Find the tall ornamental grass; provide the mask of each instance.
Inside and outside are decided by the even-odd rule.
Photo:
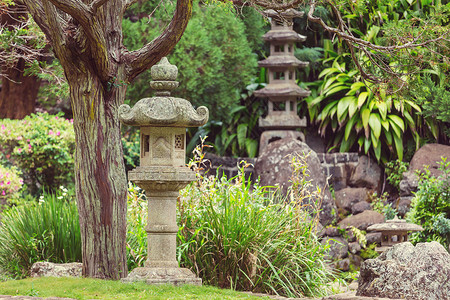
[[[79,222],[77,208],[74,200],[69,201],[63,196],[63,192],[58,192],[54,194],[44,194],[39,203],[34,205],[27,205],[17,206],[1,213],[0,238],[0,269],[4,272],[18,278],[28,276],[32,264],[38,261],[48,261],[58,263],[81,261],[81,242]]]
[[[294,172],[293,181],[297,180],[288,198],[281,201],[274,201],[275,197],[269,193],[267,188],[252,183],[245,178],[243,170],[235,178],[202,177],[182,191],[178,206],[178,220],[180,228],[178,235],[178,254],[181,265],[191,269],[201,277],[204,283],[226,288],[284,295],[289,297],[322,296],[327,293],[326,284],[334,277],[325,265],[324,251],[326,246],[322,245],[315,234],[318,219],[316,214],[311,218],[311,211],[315,211],[314,202],[320,199],[320,190],[315,193],[306,192],[305,188],[311,184],[305,176],[306,167],[303,160],[294,158]]]

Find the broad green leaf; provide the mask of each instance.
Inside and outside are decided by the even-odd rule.
[[[342,90],[348,89],[348,87],[346,86],[340,85],[342,86],[338,86],[332,89],[331,89],[325,93],[325,96],[329,96],[338,92]]]
[[[409,113],[409,112],[405,110],[404,112],[404,116],[407,121],[408,121],[409,127],[410,127],[412,131],[416,131],[415,130],[416,125],[413,119]]]
[[[325,92],[331,85],[332,84],[336,81],[337,77],[335,76],[328,78],[324,81],[324,84],[322,90],[323,91]]]
[[[377,140],[379,139],[381,132],[381,121],[378,113],[371,113],[369,119],[369,125]],[[376,143],[373,144],[376,145]]]
[[[358,115],[354,115],[346,125],[345,130],[344,140],[348,140],[349,136],[353,129],[354,131],[354,125],[357,120]]]
[[[247,108],[244,106],[238,106],[234,107],[230,112],[230,115],[233,115],[238,112],[245,110]]]
[[[318,117],[319,120],[323,120],[329,117],[329,112],[331,108],[336,106],[338,102],[338,100],[334,100],[336,101],[331,102],[325,106],[321,113],[319,114],[320,118]]]
[[[245,142],[246,148],[248,154],[250,158],[256,157],[257,152],[258,148],[258,141],[257,141],[253,139],[247,138]]]
[[[316,105],[321,102],[324,98],[323,96],[319,96],[315,98],[309,103],[308,102],[308,107],[312,107]]]
[[[367,139],[367,137],[364,141],[364,153],[367,154],[370,147],[371,143],[370,139]]]
[[[381,154],[381,143],[379,143],[375,148],[374,150],[375,156],[378,162],[379,160],[380,162]]]
[[[320,73],[318,78],[321,78],[329,74],[336,73],[334,72],[338,72],[340,71],[336,68],[328,68],[326,69],[325,69]]]
[[[333,106],[330,110],[329,114],[330,116],[331,119],[332,117],[332,120],[337,110],[337,106]]]
[[[363,92],[359,94],[358,99],[358,108],[362,108],[361,107],[365,102],[369,94],[367,93],[369,92]]]
[[[377,139],[373,131],[371,133],[371,142],[372,140],[373,147],[377,147],[378,145],[378,141],[379,143],[378,137]]]
[[[369,118],[371,113],[369,109],[368,108],[364,108],[361,112],[361,117],[364,129],[365,127],[366,129],[369,123]]]
[[[385,131],[389,131],[389,121],[387,120],[381,120],[381,125],[384,127]]]
[[[384,132],[388,145],[392,145],[392,136],[391,132],[387,131]]]
[[[384,119],[385,121],[387,114],[387,106],[385,102],[383,101],[381,101],[376,104],[376,105],[379,111],[380,115],[383,121]]]
[[[420,112],[422,111],[420,107],[415,103],[409,100],[405,100],[405,102],[415,109],[416,111]]]
[[[352,100],[349,105],[348,110],[349,116],[351,119],[356,111],[357,111],[358,107],[358,99],[356,97],[352,97]]]
[[[388,115],[388,118],[392,120],[404,133],[405,128],[404,126],[404,122],[399,116],[391,114],[392,115]]]
[[[243,148],[245,146],[245,142],[247,133],[247,124],[239,124],[237,128],[237,133],[239,148]]]
[[[366,139],[362,136],[360,136],[358,140],[358,144],[360,148],[360,151],[362,147],[365,140]]]
[[[390,126],[394,132],[394,134],[398,136],[399,137],[403,136],[402,135],[401,129],[396,125],[397,124],[391,121],[390,124]]]
[[[344,115],[347,111],[348,107],[352,101],[353,99],[353,97],[343,97],[339,102],[337,106],[337,116],[339,121],[342,122]]]
[[[403,159],[403,142],[401,138],[394,134],[393,136],[395,144],[395,146],[397,153],[398,159],[401,160]]]
[[[325,94],[329,92],[332,89],[336,87],[343,86],[342,83],[338,82],[336,82],[328,86],[321,91],[321,94]]]
[[[358,90],[363,87],[365,87],[365,84],[362,82],[358,81],[358,82],[353,83],[350,88],[352,90]]]

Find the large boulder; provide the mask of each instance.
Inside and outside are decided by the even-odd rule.
[[[31,270],[31,277],[70,277],[68,276],[75,277],[81,277],[82,273],[82,263],[70,263],[60,264],[48,262],[37,262],[32,265]]]
[[[421,300],[439,300],[450,299],[450,255],[442,245],[436,242],[426,243],[418,243],[415,248],[409,241],[404,243],[398,244],[381,254],[378,258],[366,260],[361,266],[357,296],[369,296]]]
[[[357,228],[361,230],[365,230],[371,225],[385,222],[385,219],[383,215],[375,211],[367,210],[359,214],[350,216],[344,219],[337,224],[342,228],[345,229],[352,226]]]
[[[409,170],[403,174],[403,178],[400,184],[400,196],[411,196],[417,189],[418,182],[418,178],[415,171],[424,171],[427,165],[429,169],[432,176],[437,177],[443,173],[439,169],[442,156],[445,157],[450,158],[450,146],[439,144],[426,144],[419,149],[414,155],[410,163]]]
[[[336,207],[328,187],[327,179],[325,175],[319,159],[317,155],[307,144],[295,139],[288,138],[275,141],[266,146],[256,161],[254,169],[255,175],[260,177],[260,185],[265,186],[272,186],[279,185],[283,193],[286,194],[291,183],[292,170],[291,163],[291,154],[305,155],[309,153],[306,161],[308,168],[307,173],[312,184],[310,191],[315,191],[318,187],[321,189],[323,197],[320,214],[320,223],[323,225],[328,225],[332,223],[335,218],[336,212]]]
[[[381,177],[382,173],[381,169],[374,160],[370,159],[366,156],[361,156],[358,161],[358,163],[352,174],[350,178],[350,185],[356,187],[364,187],[369,189],[378,190],[381,185]]]

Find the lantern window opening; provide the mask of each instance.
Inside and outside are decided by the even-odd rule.
[[[142,146],[141,157],[143,157],[149,153],[149,149],[150,137],[151,136],[143,134],[142,137]]]
[[[180,150],[184,150],[184,134],[176,134],[175,137],[175,149]]]
[[[274,52],[279,53],[284,52],[284,45],[274,45]]]
[[[284,80],[285,78],[285,72],[274,72],[273,75],[273,79],[276,80]]]
[[[272,102],[273,104],[273,111],[285,111],[285,108],[286,106],[284,102]]]
[[[289,71],[289,80],[293,80],[294,79],[294,75],[293,71]]]

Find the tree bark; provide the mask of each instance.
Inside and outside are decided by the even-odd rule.
[[[15,67],[2,70],[3,77],[2,80],[2,84],[0,94],[0,118],[21,119],[35,111],[36,101],[37,96],[40,84],[40,80],[35,76],[24,76],[25,64],[24,59],[19,59]]]
[[[73,78],[69,79],[71,99],[74,116],[74,126],[76,141],[75,168],[77,201],[80,219],[82,243],[83,275],[96,278],[118,279],[127,276],[126,247],[126,197],[127,189],[120,130],[120,123],[118,119],[117,108],[123,101],[125,93],[125,87],[114,88],[107,90],[95,74],[89,72],[85,74],[78,74]]]

